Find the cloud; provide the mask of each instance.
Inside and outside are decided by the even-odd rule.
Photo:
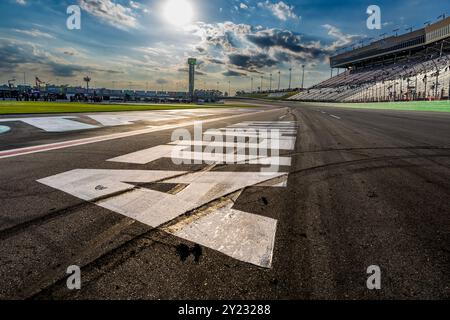
[[[291,64],[297,62],[306,63],[316,63],[320,61],[325,61],[330,52],[329,46],[321,44],[320,41],[304,40],[303,36],[288,30],[270,29],[242,24],[235,24],[230,22],[215,24],[207,24],[199,23],[195,32],[201,38],[201,42],[195,46],[205,49],[200,54],[205,62],[220,65],[225,64],[226,69],[221,71],[223,72],[236,69],[249,72],[260,72],[265,69],[273,68],[275,66],[281,67],[285,64]]]
[[[118,71],[99,68],[95,66],[73,64],[61,59],[45,50],[40,46],[19,41],[14,40],[2,39],[0,43],[0,55],[3,59],[0,59],[0,71],[7,73],[15,72],[19,68],[24,66],[28,69],[32,69],[50,72],[52,75],[62,77],[72,77],[84,72],[94,72],[117,73]]]
[[[213,24],[197,23],[192,33],[200,38],[200,42],[195,44],[193,48],[203,48],[196,53],[207,65],[201,70],[215,73],[219,72],[223,75],[228,74],[229,70],[253,73],[267,72],[276,67],[281,69],[297,63],[312,65],[325,63],[330,55],[334,54],[337,49],[347,45],[362,36],[346,34],[334,26],[324,25],[331,39],[331,42],[325,42],[288,30],[272,28],[257,27],[245,24],[236,24],[232,22]]]
[[[158,78],[156,81],[157,84],[161,85],[168,84],[169,82],[169,81],[163,78]]]
[[[230,54],[228,57],[230,64],[244,70],[252,71],[254,72],[259,69],[276,66],[278,62],[265,53],[259,53],[257,54]]]
[[[80,6],[81,8],[90,14],[99,18],[103,21],[107,23],[120,29],[124,29],[137,28],[138,24],[132,9],[124,6],[118,3],[116,3],[110,0],[79,0]],[[132,2],[134,3],[136,7],[136,3]]]
[[[23,6],[27,4],[26,0],[16,0],[15,2],[18,4]]]
[[[228,71],[221,73],[226,77],[234,77],[243,76],[247,76],[247,74],[240,72],[239,72],[232,70],[226,70]]]
[[[294,13],[295,8],[294,6],[290,6],[284,2],[282,1],[277,2],[279,3],[272,3],[268,1],[264,1],[266,2],[259,2],[257,6],[260,8],[266,9],[270,11],[274,16],[283,21],[287,21],[289,19],[299,19],[299,15],[298,17],[295,12]]]
[[[189,72],[189,70],[186,66],[186,68],[180,68],[179,67],[178,72],[187,73]],[[206,74],[200,71],[196,70],[195,73],[196,75],[200,75],[201,76],[206,75]]]
[[[240,9],[241,9],[245,10],[249,8],[247,4],[243,3],[240,3],[240,7],[239,5]]]
[[[53,38],[54,38],[53,36],[47,33],[41,31],[37,29],[26,30],[18,29],[13,29],[13,31],[24,34],[29,36],[36,37]]]
[[[357,40],[362,38],[362,36],[358,35],[354,35],[344,34],[341,30],[334,26],[327,24],[326,23],[323,27],[328,30],[328,35],[332,36],[332,37],[336,38],[336,40],[333,44],[328,47],[328,50],[333,51],[335,50],[346,46]]]
[[[207,61],[213,64],[223,65],[226,63],[223,61],[218,59],[212,58],[207,58]]]
[[[150,12],[148,8],[142,4],[138,2],[134,1],[130,1],[129,3],[131,8],[142,11],[144,13],[148,13]]]
[[[61,48],[57,48],[56,51],[65,55],[70,56],[81,56],[81,53],[77,50],[73,48],[67,47],[69,48],[64,48],[65,47]]]

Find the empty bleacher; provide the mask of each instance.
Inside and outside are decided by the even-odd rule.
[[[420,56],[408,59],[404,61],[387,65],[375,66],[371,66],[354,70],[349,70],[341,74],[331,78],[291,97],[291,100],[311,101],[360,102],[395,101],[433,99],[441,99],[449,97],[450,82],[450,55],[442,55],[442,56],[434,58]]]
[[[404,35],[395,36],[374,42],[365,47],[358,48],[339,54],[330,58],[331,68],[345,68],[346,72],[330,78],[289,98],[291,100],[329,102],[367,102],[450,99],[450,18],[446,18],[430,26]]]

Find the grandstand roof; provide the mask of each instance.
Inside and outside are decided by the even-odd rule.
[[[351,66],[369,61],[375,58],[381,57],[399,52],[421,48],[426,45],[430,45],[439,41],[450,37],[450,17],[449,17],[436,23],[421,29],[397,36],[393,36],[373,42],[371,44],[346,52],[330,57],[330,64],[332,68],[347,68]]]

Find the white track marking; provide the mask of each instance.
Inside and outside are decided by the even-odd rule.
[[[43,130],[47,132],[63,132],[81,130],[93,129],[98,128],[98,126],[92,125],[87,124],[76,121],[69,120],[77,117],[66,116],[68,117],[47,117],[25,118],[16,118],[0,119],[0,122],[16,122],[18,121],[23,122],[35,127]]]
[[[336,119],[341,120],[341,118],[337,116],[330,114],[330,117],[332,117]]]
[[[294,150],[295,146],[295,139],[286,140],[282,140],[264,139],[259,144],[253,143],[229,142],[223,142],[215,141],[211,142],[207,141],[179,140],[174,142],[168,143],[172,145],[189,146],[202,146],[206,147],[207,146],[221,148],[256,148],[267,145],[270,146],[274,143],[279,143],[279,150]]]
[[[219,198],[247,187],[262,183],[266,181],[284,177],[287,173],[269,173],[264,174],[257,172],[202,172],[186,174],[186,172],[160,171],[132,170],[104,170],[78,169],[39,180],[38,182],[67,193],[84,200],[91,201],[110,195],[112,197],[97,201],[98,205],[152,226],[157,227],[188,211],[192,210]],[[178,193],[174,195],[143,188],[137,188],[131,183],[157,183],[164,178],[164,183],[175,184],[187,184],[188,186]]]
[[[174,177],[186,172],[145,171],[129,170],[83,170],[79,169],[39,180],[40,183],[65,192],[86,201],[94,201],[97,205],[156,228],[161,226],[185,213],[200,207],[224,196],[253,185],[261,184],[266,181],[285,176],[288,173],[274,173],[270,175],[257,173],[241,172],[200,172]],[[232,204],[225,209],[214,210],[212,214],[200,219],[193,224],[174,233],[178,237],[197,242],[236,259],[264,267],[270,267],[276,230],[276,220],[232,209]],[[189,185],[175,195],[142,188],[135,188],[131,183],[157,183],[163,179],[167,179],[162,183],[183,184]]]
[[[0,134],[2,134],[10,131],[10,127],[6,126],[0,126]]]
[[[167,121],[182,120],[188,117],[199,116],[197,117],[212,116],[213,114],[201,111],[167,110],[169,111],[157,111],[121,113],[115,113],[87,115],[85,116],[98,122],[103,126],[117,126],[130,125],[140,121],[154,122],[159,121]],[[0,119],[0,122],[23,122],[47,132],[63,132],[79,130],[84,130],[98,128],[98,126],[70,120],[68,119],[81,119],[77,116],[60,116],[56,117],[34,117],[10,118]]]
[[[130,125],[140,121],[168,121],[186,119],[186,117],[182,116],[163,115],[153,114],[151,115],[89,115],[88,117],[100,123],[104,126],[113,126]]]
[[[172,160],[179,160],[195,162],[195,161],[202,162],[209,164],[243,164],[268,165],[291,166],[291,157],[263,157],[259,156],[239,155],[234,154],[214,153],[211,154],[207,153],[199,152],[181,151],[176,156],[172,156]]]
[[[161,145],[136,152],[128,154],[108,160],[106,161],[113,162],[127,163],[138,164],[146,164],[162,158],[171,158],[173,152],[179,152],[185,149],[189,148],[189,146],[167,145]]]
[[[67,148],[77,146],[124,138],[161,131],[191,126],[199,122],[203,124],[247,116],[245,113],[236,115],[221,117],[212,119],[202,120],[201,121],[197,120],[188,121],[176,124],[166,125],[144,129],[126,132],[81,139],[67,141],[35,146],[16,149],[0,151],[0,159],[7,158],[36,153]],[[266,111],[251,111],[255,114],[260,113],[270,113],[274,110]]]
[[[234,209],[232,199],[223,200],[223,197],[233,195],[236,199],[246,187],[254,186],[286,188],[288,173],[270,172],[219,172],[203,171],[194,173],[171,171],[123,170],[100,170],[78,169],[39,180],[39,182],[87,201],[92,201],[97,205],[172,234],[176,236],[218,251],[235,259],[266,268],[271,268],[277,225],[278,220]],[[224,147],[236,147],[241,143],[196,141],[177,141],[167,145],[162,145],[115,158],[110,160],[123,162],[144,164],[169,155],[175,150],[183,157],[190,159],[214,160],[215,156],[209,158],[208,153],[185,151],[194,145],[201,146],[213,144]],[[291,157],[271,157],[259,158],[247,156],[243,158],[250,164],[273,164],[290,165]],[[173,194],[154,190],[157,184],[167,184],[184,186]],[[295,146],[295,136],[285,140],[276,140],[286,148],[292,150]],[[193,215],[182,216],[192,211]],[[238,156],[235,161],[243,161]],[[144,187],[149,183],[149,188]]]
[[[197,142],[189,141],[189,145],[184,144],[178,145],[179,144],[162,145],[142,150],[107,160],[107,161],[112,162],[139,164],[144,165],[163,158],[170,158],[173,160],[183,160],[183,162],[204,162],[212,164],[221,164],[226,163],[230,164],[237,163],[244,163],[266,165],[272,165],[291,166],[291,157],[272,157],[253,155],[255,156],[243,155],[237,155],[233,153],[222,153],[218,152],[212,153],[184,151],[192,145],[202,146],[207,144],[207,142],[199,141]],[[234,147],[241,145],[237,143],[223,143],[217,142],[210,145],[223,150],[226,146],[235,148]],[[294,143],[282,140],[285,150],[292,150]],[[259,144],[242,144],[243,147],[257,148]]]
[[[291,166],[291,159],[288,157],[267,157],[243,155],[237,155],[233,153],[228,154],[222,153],[206,153],[202,152],[182,151],[188,146],[164,145],[155,147],[107,160],[113,162],[137,164],[147,164],[159,159],[166,158],[170,158],[174,161],[181,160],[185,163],[188,162],[196,162],[212,164],[222,164],[226,163],[231,164],[243,164],[247,163],[251,164],[272,165]]]
[[[185,174],[188,172],[172,171],[154,171],[132,170],[115,170],[77,169],[39,180],[38,182],[70,194],[84,200],[89,201],[122,191],[131,190],[135,187],[123,181],[130,182],[141,183],[152,182],[170,178],[181,174]]]
[[[204,133],[204,137],[210,137],[216,135],[236,137],[252,137],[262,139],[261,143],[248,143],[213,141],[191,141],[193,140],[171,142],[169,145],[162,145],[142,150],[108,160],[108,161],[115,162],[139,164],[147,164],[162,158],[170,158],[177,163],[193,163],[201,163],[205,162],[209,164],[237,163],[242,164],[248,163],[251,164],[291,166],[291,161],[290,157],[278,157],[239,155],[227,152],[226,148],[250,148],[258,151],[262,145],[266,148],[270,147],[274,142],[277,146],[278,150],[293,150],[295,147],[296,136],[281,136],[280,140],[266,139],[272,135],[265,131],[259,131],[245,132],[238,130],[226,128],[219,129],[209,130]],[[193,151],[185,150],[195,146],[201,147],[206,146],[214,149],[214,152]],[[286,130],[282,128],[281,133],[295,134],[297,131],[293,129]],[[260,122],[256,125],[272,124],[274,122]],[[239,123],[239,125],[249,124],[247,125],[255,124],[254,122]],[[271,143],[266,145],[264,143]]]
[[[176,236],[221,252],[235,259],[266,268],[270,268],[272,264],[272,259],[275,237],[277,226],[277,220],[270,218],[233,209],[233,203],[230,199],[225,206],[187,225],[172,233]]]
[[[268,131],[257,132],[259,131],[253,132],[235,131],[229,131],[223,130],[225,131],[217,130],[209,130],[203,134],[206,137],[218,136],[233,137],[258,138],[267,139],[267,138],[271,138],[271,133],[268,129]],[[294,134],[295,132],[290,133],[285,133],[280,131],[279,139],[282,140],[291,140],[296,138],[293,136],[289,136],[286,134]]]

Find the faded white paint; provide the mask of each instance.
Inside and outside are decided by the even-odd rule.
[[[142,129],[93,137],[54,143],[21,148],[9,150],[0,151],[0,159],[15,157],[23,155],[38,153],[53,150],[65,149],[70,147],[83,145],[129,137],[151,133],[166,130],[191,126],[199,122],[198,121],[188,120],[184,122],[175,124],[169,124]],[[242,117],[241,113],[236,115],[226,116],[217,118],[202,120],[202,124]],[[264,113],[273,111],[258,111],[253,110],[250,112]],[[251,111],[245,110],[249,112]]]
[[[267,268],[271,267],[277,224],[277,220],[271,218],[233,209],[233,202],[229,199],[225,206],[186,225],[172,233],[176,236],[221,252],[235,259],[263,267]]]
[[[78,169],[39,180],[38,182],[67,193],[84,200],[93,202],[102,207],[136,220],[152,227],[159,227],[190,211],[201,207],[215,200],[253,185],[262,184],[270,180],[285,177],[286,173],[261,174],[256,172],[240,172],[236,174],[228,172],[204,172],[192,173],[167,171],[113,170],[92,170]],[[232,209],[232,203],[225,208],[215,210],[210,214],[175,232],[176,236],[202,244],[236,259],[264,267],[270,267],[276,229],[276,220]],[[144,188],[136,188],[132,183],[163,183],[188,185],[175,195]]]
[[[0,134],[2,134],[10,131],[10,127],[6,126],[0,126]]]
[[[235,130],[237,131],[229,130],[209,130],[203,134],[207,137],[217,136],[232,137],[256,138],[263,139],[270,139],[273,133],[269,130],[256,131],[250,132],[252,131],[245,132],[245,130]],[[295,134],[297,131],[291,131],[287,133],[279,130],[279,140],[291,140],[296,138],[295,136],[291,136],[287,134]]]
[[[184,151],[186,148],[190,148],[190,146],[169,145],[161,145],[107,160],[113,162],[140,164],[147,164],[159,159],[166,158],[170,158],[176,163],[184,163],[186,164],[196,162],[211,164],[224,164],[222,163],[234,164],[239,163],[244,164],[248,162],[249,164],[272,165],[291,166],[291,161],[290,157],[272,157],[253,155],[241,155],[233,153],[216,153]]]
[[[249,186],[286,187],[288,173],[270,172],[216,172],[206,171],[191,173],[179,171],[115,170],[80,170],[71,171],[43,179],[39,182],[87,201],[92,201],[97,205],[156,228],[160,228],[176,236],[205,246],[218,251],[235,259],[267,268],[271,267],[277,223],[275,219],[233,209],[233,201],[227,200],[216,203],[218,199],[239,193]],[[296,137],[286,137],[280,140],[263,140],[258,144],[245,144],[232,142],[184,141],[175,141],[168,145],[158,146],[115,158],[108,161],[144,164],[176,154],[183,159],[217,162],[217,157],[228,160],[231,154],[195,152],[189,150],[194,146],[213,146],[224,148],[258,147],[262,144],[273,142],[286,150],[294,150]],[[237,163],[291,165],[290,157],[274,157],[240,156],[232,154]],[[145,188],[143,184],[168,184],[182,186],[173,194]],[[185,214],[201,208],[199,216],[179,218]]]
[[[93,129],[98,128],[98,126],[83,123],[76,121],[69,120],[77,117],[66,116],[68,117],[46,117],[24,118],[14,118],[0,119],[0,122],[23,122],[30,125],[43,130],[47,132],[66,132],[71,131]]]
[[[170,145],[160,145],[158,146],[147,149],[142,150],[107,160],[113,162],[127,163],[138,164],[147,164],[159,159],[164,158],[172,158],[172,153],[181,151],[190,147],[186,146]]]
[[[188,211],[192,210],[216,199],[244,188],[286,175],[286,173],[263,174],[256,172],[240,172],[236,174],[225,172],[204,172],[185,174],[187,172],[131,170],[97,170],[79,169],[60,174],[37,181],[87,201],[93,201],[107,196],[114,195],[103,200],[97,201],[98,205],[152,226],[157,227],[171,220]],[[188,186],[175,195],[143,188],[136,188],[132,183],[156,183],[187,184]]]
[[[116,126],[131,125],[139,121],[148,122],[174,121],[183,120],[189,117],[201,117],[212,116],[215,114],[201,110],[158,110],[156,111],[128,112],[112,113],[85,115],[89,118],[99,123],[103,126]],[[47,132],[65,132],[79,130],[84,130],[98,128],[99,126],[83,123],[75,120],[82,118],[78,116],[59,116],[55,117],[33,117],[11,118],[0,119],[0,122],[23,122]],[[261,110],[236,109],[230,110],[222,109],[217,110],[223,114],[240,112],[242,113],[257,112]]]
[[[285,139],[277,141],[270,139],[264,139],[259,143],[230,142],[215,141],[209,142],[211,141],[204,141],[182,140],[178,140],[170,143],[171,145],[190,146],[201,146],[205,147],[207,146],[219,148],[235,148],[233,149],[242,148],[258,148],[266,145],[270,146],[275,143],[279,143],[279,150],[294,150],[295,146],[295,137],[289,140]]]
[[[131,125],[137,122],[143,121],[147,122],[166,121],[170,121],[186,119],[188,117],[181,115],[173,115],[153,113],[146,113],[144,114],[127,114],[123,115],[119,114],[113,114],[89,115],[88,117],[100,123],[104,126],[112,126]]]

